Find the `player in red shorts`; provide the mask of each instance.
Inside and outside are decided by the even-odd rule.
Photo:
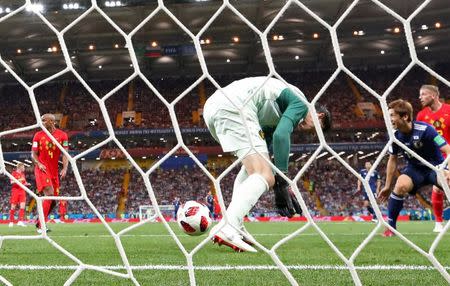
[[[37,190],[41,195],[50,196],[57,196],[59,193],[58,163],[61,151],[44,131],[39,131],[34,136],[32,146],[32,158],[35,164],[35,173]],[[68,149],[68,134],[55,127],[55,116],[52,114],[44,114],[41,118],[44,126],[58,142],[63,148]],[[48,215],[56,203],[51,200],[43,200],[43,206],[44,218],[47,219]],[[59,174],[63,179],[66,175],[68,166],[68,158],[62,155],[63,167]],[[39,220],[36,225],[39,234],[42,232]]]
[[[450,104],[442,103],[439,99],[439,95],[440,95],[438,87],[433,85],[423,85],[420,89],[420,94],[419,98],[423,107],[423,109],[417,114],[417,121],[421,121],[433,125],[439,134],[450,144]],[[441,232],[443,229],[443,218],[444,192],[435,186],[433,186],[432,197],[432,205],[435,218],[435,225],[434,232]],[[446,157],[444,153],[444,158]]]
[[[11,181],[12,186],[10,204],[11,202],[10,214],[10,218],[9,227],[13,227],[14,221],[15,209],[18,204],[19,206],[19,216],[17,224],[19,226],[25,227],[24,220],[26,200],[26,193],[24,189],[12,180]],[[27,186],[31,185],[26,181],[24,170],[25,172],[25,167],[23,163],[18,163],[15,170],[12,172],[12,176],[24,185]]]

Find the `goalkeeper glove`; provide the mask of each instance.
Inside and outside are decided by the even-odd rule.
[[[275,183],[273,188],[275,197],[275,205],[279,214],[282,216],[290,218],[296,213],[296,209],[294,207],[291,193],[289,189],[289,185],[280,175],[276,174],[275,177]],[[298,201],[297,202],[298,205]]]
[[[295,210],[295,212],[301,216],[303,211],[302,210],[300,205],[294,193],[291,188],[289,188],[290,198],[291,196],[293,206]]]

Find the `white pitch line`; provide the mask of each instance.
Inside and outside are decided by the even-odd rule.
[[[194,270],[217,271],[236,270],[240,271],[245,270],[279,270],[277,266],[269,265],[229,265],[217,266],[212,265],[208,266],[194,266]],[[426,271],[431,270],[435,270],[435,268],[431,266],[421,265],[368,265],[366,266],[355,266],[356,270],[366,270],[370,271],[379,270],[421,270]],[[75,270],[80,266],[74,265],[66,265],[68,266],[60,265],[0,265],[0,270]],[[287,265],[287,268],[291,270],[348,270],[348,267],[336,265]],[[184,265],[136,265],[131,267],[132,270],[188,270],[188,267]],[[124,270],[125,266],[115,265],[117,266],[109,265],[104,266],[97,266],[110,270]],[[446,266],[445,269],[450,269],[450,266]]]
[[[112,238],[111,235],[92,235],[86,234],[88,235],[48,235],[51,237],[62,237],[85,238],[90,238],[94,237],[103,238]],[[127,234],[125,235],[121,235],[121,237],[171,237],[171,234]],[[366,236],[370,233],[326,233],[327,235],[332,236],[353,236],[358,235],[362,236]],[[402,232],[403,235],[429,236],[435,236],[438,234],[430,232],[428,233],[416,232]],[[292,233],[260,233],[258,234],[253,234],[253,236],[286,236]],[[319,233],[303,233],[298,236],[300,237],[305,236],[319,236]],[[450,232],[446,234],[447,236]]]

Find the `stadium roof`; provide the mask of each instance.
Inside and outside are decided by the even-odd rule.
[[[410,61],[409,52],[402,24],[371,1],[361,0],[345,18],[337,30],[343,60],[346,65],[362,67],[393,65],[405,66]],[[329,32],[296,4],[291,4],[268,33],[268,41],[272,57],[277,71],[331,69],[337,67]],[[56,35],[32,11],[24,11],[0,23],[0,52],[3,59],[22,77],[29,81],[40,80],[63,69],[65,64]],[[114,78],[123,79],[132,73],[133,69],[124,38],[97,12],[93,11],[65,33],[64,38],[68,47],[73,64],[83,77],[90,79]],[[267,73],[268,70],[260,39],[253,30],[229,9],[225,8],[222,12],[201,35],[203,53],[211,73],[239,73],[250,74]],[[152,76],[170,76],[201,74],[192,39],[164,12],[160,11],[131,38],[141,67],[145,74]],[[447,59],[450,51],[450,8],[447,0],[433,0],[412,20],[412,31],[419,58],[428,64],[433,64]],[[132,32],[157,6],[157,1],[108,1],[98,0],[99,6],[126,33]],[[197,34],[222,5],[222,1],[164,1],[167,7],[193,34]],[[90,6],[90,1],[63,1],[47,0],[36,2],[43,15],[60,31],[87,10]],[[264,31],[278,14],[286,1],[229,0],[231,4],[259,30]],[[301,2],[332,26],[353,1],[345,0],[308,0]],[[424,1],[420,0],[380,0],[406,19]],[[0,1],[0,17],[21,6],[25,1]],[[0,82],[12,81],[12,77],[2,69],[0,75]]]

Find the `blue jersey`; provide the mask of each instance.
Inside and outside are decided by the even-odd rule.
[[[375,170],[371,175],[370,179],[369,180],[369,185],[372,191],[372,192],[376,192],[377,186],[377,181],[380,180],[381,180],[381,178],[378,172],[378,171]],[[360,170],[360,175],[364,178],[367,176],[368,172],[369,171],[365,169],[365,168]]]
[[[175,212],[178,210],[181,204],[180,200],[174,200],[173,203],[174,209],[175,207]]]
[[[434,166],[441,164],[445,160],[440,150],[440,148],[446,145],[447,143],[443,137],[439,135],[435,129],[430,125],[426,123],[413,121],[412,123],[413,127],[409,134],[402,133],[397,129],[394,134],[397,139],[420,156]],[[402,153],[405,155],[408,165],[417,166],[425,166],[418,160],[398,146],[397,144],[393,143],[389,148],[389,154],[395,155]]]

